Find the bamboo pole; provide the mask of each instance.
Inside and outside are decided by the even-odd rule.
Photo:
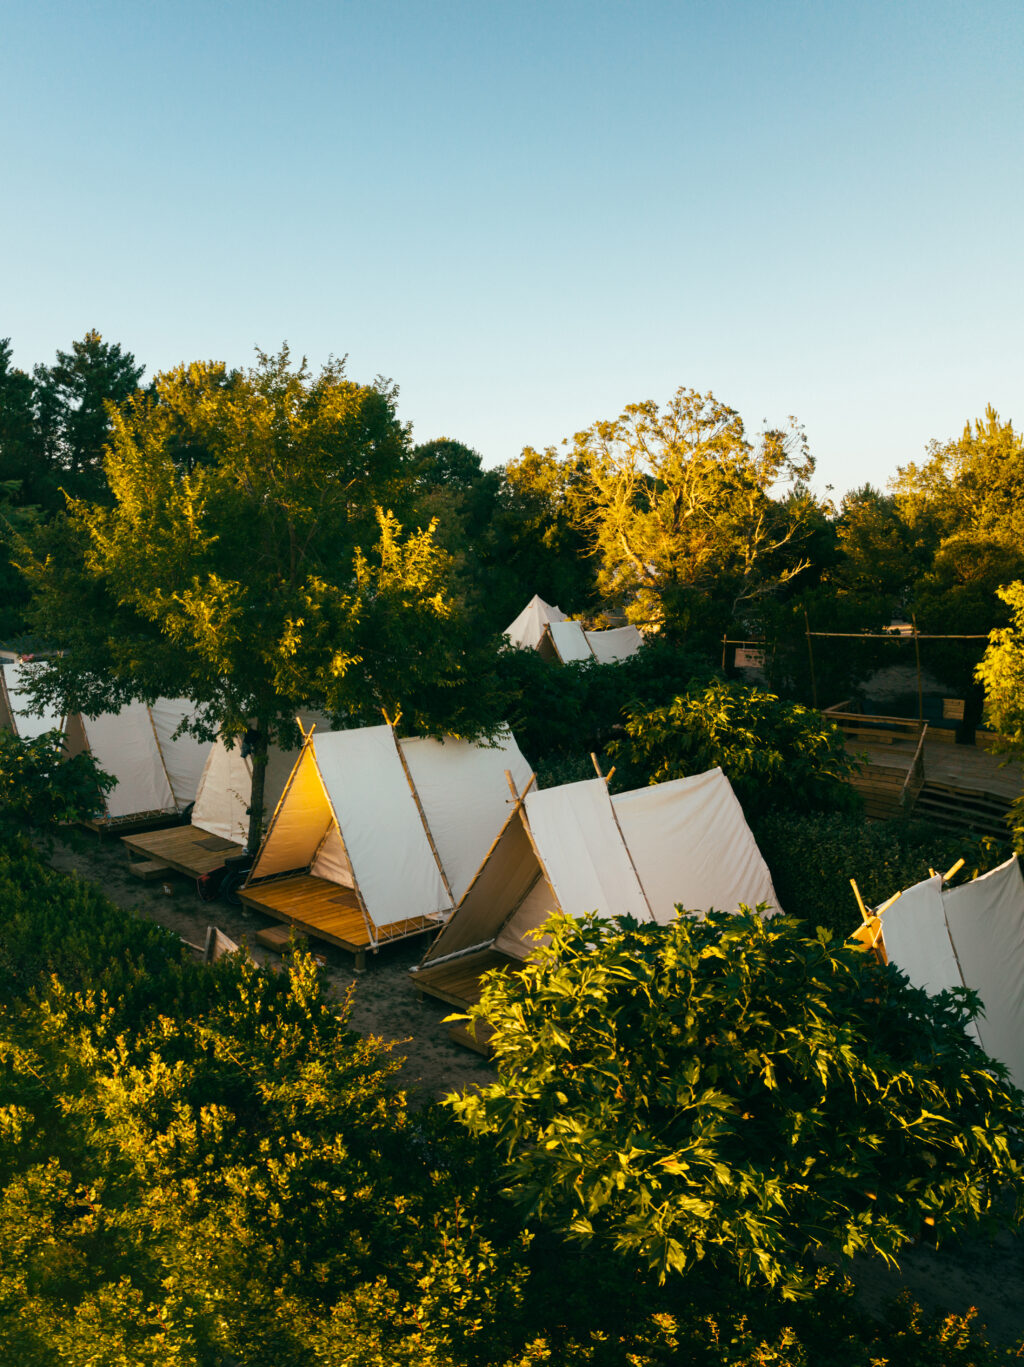
[[[809,625],[809,619],[806,607],[802,610],[804,612],[810,670],[810,675],[813,706],[817,709],[818,703],[812,644],[811,643],[811,633]]]
[[[919,710],[919,720],[923,722],[923,697],[921,663],[919,644],[919,636],[916,623],[916,614],[912,614],[913,634],[916,661],[917,681],[917,686]]]

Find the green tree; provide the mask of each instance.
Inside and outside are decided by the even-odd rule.
[[[999,589],[997,594],[1012,614],[1012,624],[992,631],[984,656],[976,671],[977,680],[984,688],[988,720],[1001,737],[1003,751],[1019,763],[1024,763],[1024,581],[1016,580]],[[1011,807],[1010,819],[1017,851],[1024,854],[1024,793]]]
[[[599,562],[599,586],[608,601],[626,604],[629,619],[650,629],[684,633],[712,597],[721,601],[726,622],[736,617],[741,606],[789,581],[808,566],[799,541],[813,502],[805,492],[785,504],[770,496],[774,487],[803,480],[814,470],[802,430],[791,418],[789,430],[766,430],[756,450],[747,440],[740,415],[708,394],[680,388],[663,411],[652,401],[628,405],[616,420],[599,422],[575,435],[571,458],[584,466],[591,486],[583,519]]]
[[[73,342],[70,352],[58,351],[53,366],[37,365],[34,370],[36,419],[51,480],[61,485],[71,496],[97,498],[105,492],[103,464],[104,448],[112,432],[108,404],[121,404],[136,391],[145,368],[118,344],[105,343],[98,330],[89,330],[81,341]]]
[[[746,812],[754,813],[775,807],[849,809],[859,801],[847,781],[856,767],[834,722],[802,704],[787,702],[756,687],[715,681],[674,697],[665,705],[653,708],[635,707],[626,712],[624,737],[609,744],[608,755],[616,762],[618,782],[626,788],[676,779],[720,766],[732,784]]]
[[[943,1237],[999,1220],[1004,1198],[1024,1192],[1021,1096],[965,1033],[978,1004],[969,994],[929,996],[863,952],[803,932],[798,922],[741,912],[679,917],[667,927],[618,919],[552,917],[542,929],[550,938],[516,974],[493,973],[468,1019],[491,1025],[498,1082],[449,1102],[473,1133],[494,1137],[508,1159],[507,1185],[528,1219],[548,1223],[570,1238],[612,1246],[628,1261],[667,1275],[707,1263],[733,1270],[748,1287],[768,1284],[790,1295],[807,1289],[818,1254],[871,1250],[891,1260],[929,1225]]]
[[[460,621],[447,590],[448,558],[434,545],[431,527],[405,535],[394,509],[408,510],[412,463],[408,434],[396,416],[393,388],[362,386],[345,378],[342,362],[330,362],[316,377],[290,364],[287,347],[243,374],[212,363],[186,365],[157,377],[152,395],[139,394],[111,413],[112,435],[105,466],[114,506],[75,501],[22,562],[34,586],[36,628],[66,652],[52,664],[42,688],[66,709],[94,712],[136,696],[180,695],[202,704],[197,726],[204,735],[249,736],[254,761],[249,848],[259,842],[267,748],[274,740],[295,744],[295,708],[309,705],[352,720],[379,720],[381,707],[419,728],[481,729],[469,673],[458,654]]]

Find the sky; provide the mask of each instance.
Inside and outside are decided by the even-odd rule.
[[[489,466],[561,440],[643,398],[666,402],[680,385],[711,392],[742,414],[750,436],[795,414],[818,461],[816,487],[885,484],[898,465],[922,458],[929,440],[953,438],[989,404],[1024,426],[1021,324],[1024,317],[1024,4],[991,0],[858,3],[511,0],[289,0],[5,0],[0,8],[0,336],[10,336],[16,364],[30,369],[94,327],[155,372],[195,358],[245,365],[285,341],[314,366],[346,353],[352,379],[392,378],[417,442],[448,435],[477,448]]]

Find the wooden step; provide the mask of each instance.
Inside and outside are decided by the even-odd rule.
[[[169,875],[170,871],[165,863],[155,860],[130,862],[128,870],[132,876],[143,881],[152,881]]]
[[[492,1052],[491,1043],[494,1033],[494,1029],[482,1021],[477,1021],[475,1038],[470,1032],[466,1024],[460,1023],[450,1027],[448,1034],[451,1041],[458,1046],[471,1050],[485,1057],[490,1057]]]
[[[255,936],[256,942],[265,948],[280,954],[286,953],[293,942],[301,946],[306,944],[306,938],[287,924],[278,924],[257,931]]]

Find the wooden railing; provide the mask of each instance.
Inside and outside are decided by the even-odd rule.
[[[837,723],[855,754],[857,741],[864,745],[901,747],[902,754],[894,753],[890,764],[879,755],[862,764],[860,770],[851,780],[851,785],[863,794],[867,817],[886,818],[911,810],[925,782],[924,759],[927,723],[916,719],[856,713],[843,710],[843,703],[825,710],[825,715]],[[915,746],[909,768],[905,767],[908,744]]]

